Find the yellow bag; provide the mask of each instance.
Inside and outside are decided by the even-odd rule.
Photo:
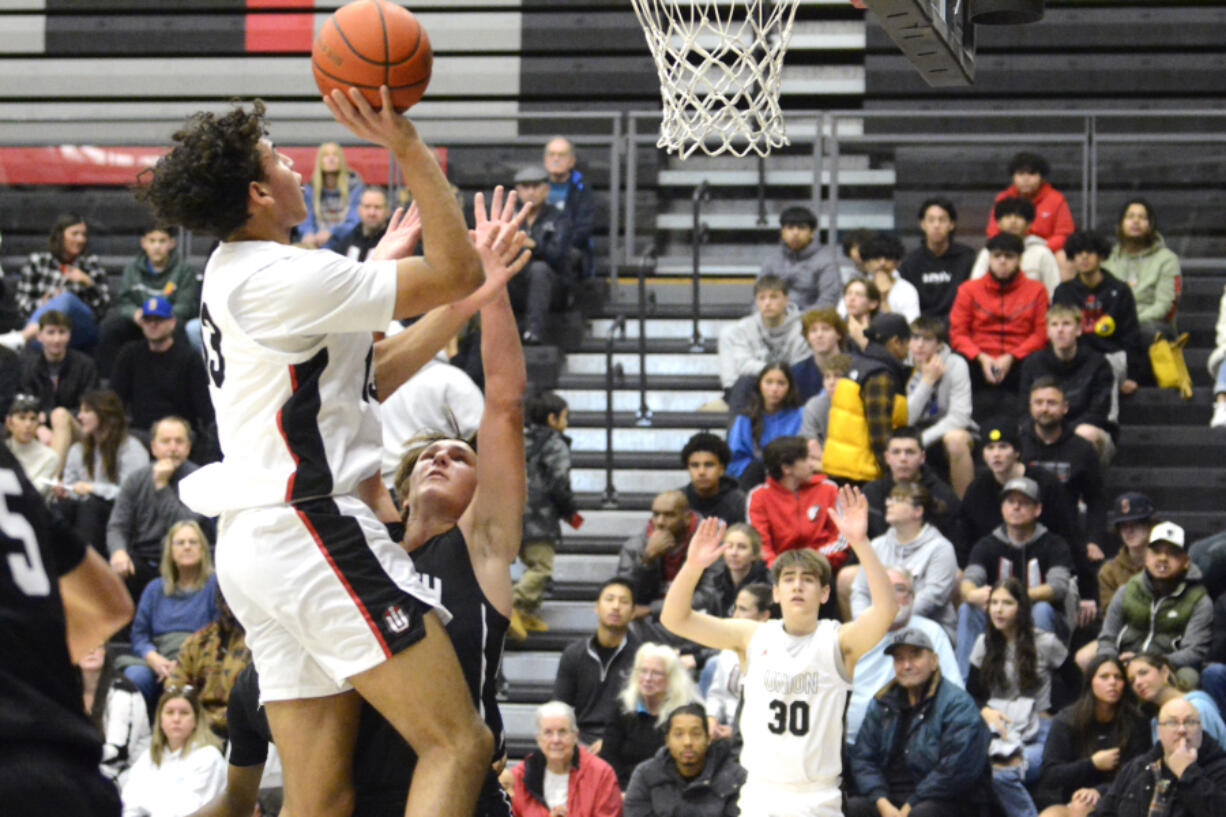
[[[1194,396],[1191,380],[1182,351],[1190,336],[1185,332],[1172,342],[1156,332],[1155,338],[1149,349],[1149,356],[1154,376],[1159,387],[1178,389],[1183,399],[1188,400]]]

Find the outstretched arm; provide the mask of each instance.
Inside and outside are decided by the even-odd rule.
[[[686,560],[676,576],[665,598],[660,614],[660,622],[670,631],[688,640],[717,649],[734,649],[743,657],[758,622],[740,619],[722,619],[692,609],[693,594],[704,570],[721,557],[726,547],[722,540],[726,524],[713,515],[700,522],[689,544]]]
[[[83,561],[59,578],[59,587],[66,618],[66,636],[70,658],[75,663],[86,653],[103,643],[133,617],[133,603],[122,580],[118,576],[94,549],[87,547]]]
[[[861,656],[875,646],[888,631],[898,609],[889,577],[867,536],[868,514],[868,501],[858,488],[845,486],[839,489],[839,501],[836,508],[830,510],[830,515],[851,546],[861,564],[861,570],[868,584],[872,604],[853,621],[840,626],[838,634],[839,641],[849,676],[854,672],[855,665]]]

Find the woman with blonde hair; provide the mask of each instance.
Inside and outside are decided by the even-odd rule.
[[[358,206],[364,185],[359,175],[348,168],[342,147],[338,143],[329,141],[319,145],[310,182],[304,185],[304,199],[307,206],[307,218],[298,228],[302,244],[312,248],[322,248],[332,235],[350,230],[359,223]]]
[[[195,811],[225,790],[227,770],[226,763],[204,718],[196,692],[189,687],[168,689],[157,703],[151,744],[132,767],[122,790],[123,817],[182,817]]]
[[[208,540],[198,522],[184,519],[172,525],[164,539],[159,577],[150,582],[143,591],[131,627],[132,655],[125,657],[124,675],[137,686],[150,702],[156,697],[159,685],[169,677],[182,642],[187,636],[210,623],[218,616],[215,603],[216,581]]]
[[[617,775],[619,787],[624,791],[636,766],[654,755],[665,743],[661,728],[667,720],[667,715],[679,706],[700,701],[698,690],[687,671],[682,666],[676,649],[662,644],[645,643],[637,650],[631,673],[618,696],[619,713],[606,727],[600,754],[613,768]]]

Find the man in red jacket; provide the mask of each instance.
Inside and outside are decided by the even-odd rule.
[[[1072,215],[1064,195],[1055,189],[1046,179],[1050,172],[1050,166],[1045,158],[1036,154],[1024,152],[1013,156],[1008,169],[1014,183],[996,195],[995,202],[1007,198],[1021,197],[1030,200],[1035,206],[1035,217],[1029,229],[1029,233],[1045,239],[1049,248],[1061,258],[1066,237],[1076,229]],[[1000,233],[994,214],[990,218],[985,232],[989,238]]]
[[[968,359],[974,400],[973,416],[976,421],[1013,410],[1020,378],[1020,361],[1046,344],[1045,314],[1048,306],[1048,296],[1044,285],[1020,273],[1020,259],[1023,248],[1023,241],[1013,234],[999,233],[987,241],[990,275],[960,284],[950,315],[950,346]]]

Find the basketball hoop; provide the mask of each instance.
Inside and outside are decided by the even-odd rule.
[[[684,159],[699,149],[712,156],[725,152],[741,157],[753,151],[765,157],[773,149],[789,144],[779,103],[782,64],[799,0],[632,0],[658,71],[664,117],[657,146]]]

